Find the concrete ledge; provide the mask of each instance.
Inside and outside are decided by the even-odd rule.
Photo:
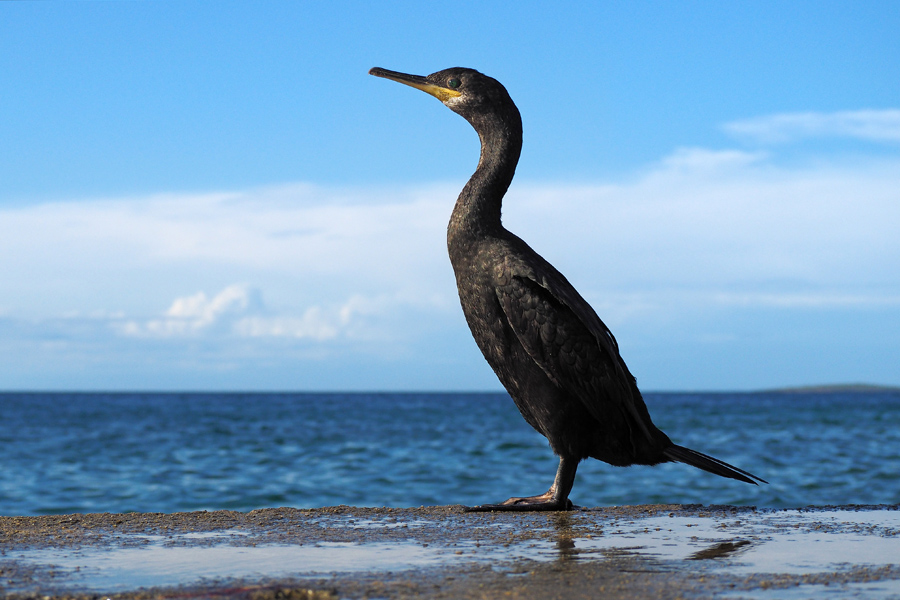
[[[307,510],[280,508],[241,513],[230,511],[178,513],[86,514],[33,517],[0,517],[0,591],[8,597],[153,598],[170,597],[267,598],[703,598],[892,597],[900,594],[900,511],[897,506],[816,507],[797,510],[766,510],[728,506],[650,505],[584,509],[551,513],[464,513],[459,505],[408,509],[337,507]]]

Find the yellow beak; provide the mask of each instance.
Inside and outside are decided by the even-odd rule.
[[[369,70],[369,74],[401,83],[423,91],[435,97],[444,102],[452,98],[462,96],[459,91],[434,84],[428,81],[425,77],[397,72],[376,67]]]

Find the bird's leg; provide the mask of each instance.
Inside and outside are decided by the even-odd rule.
[[[465,512],[512,511],[548,511],[571,510],[573,506],[568,496],[573,486],[578,463],[577,459],[561,457],[559,465],[554,482],[546,493],[531,497],[511,498],[500,504],[488,504],[465,508]]]

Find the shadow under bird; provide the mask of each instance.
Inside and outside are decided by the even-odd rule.
[[[448,227],[448,248],[463,311],[477,345],[527,422],[545,437],[560,460],[554,483],[545,494],[472,507],[467,510],[571,510],[570,494],[579,462],[589,457],[617,466],[682,462],[717,475],[755,484],[766,481],[720,460],[675,444],[653,424],[636,382],[619,353],[616,340],[597,314],[559,271],[501,224],[501,202],[514,176],[522,145],[521,116],[502,83],[469,68],[450,68],[424,77],[374,67],[368,73],[414,87],[435,97],[474,126],[481,141],[480,163],[457,199]]]

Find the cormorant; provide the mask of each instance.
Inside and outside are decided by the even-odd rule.
[[[717,459],[674,443],[654,425],[634,379],[621,357],[613,335],[590,306],[559,271],[501,224],[501,202],[514,176],[522,144],[521,116],[502,83],[471,68],[449,68],[424,77],[375,68],[368,73],[424,90],[468,121],[480,136],[481,148],[479,164],[457,199],[448,227],[448,248],[463,311],[477,345],[527,422],[545,437],[560,460],[554,483],[545,494],[472,507],[467,510],[571,510],[569,498],[579,461],[592,457],[616,466],[683,462],[717,475],[755,484],[762,479]]]

